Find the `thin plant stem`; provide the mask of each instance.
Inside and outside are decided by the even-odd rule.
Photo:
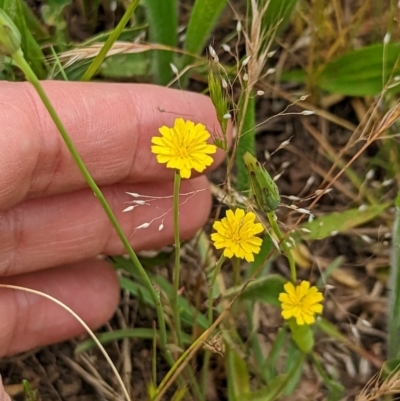
[[[295,261],[293,256],[291,250],[287,244],[285,238],[280,230],[279,226],[277,223],[277,217],[274,211],[272,211],[266,214],[272,229],[280,242],[281,247],[289,262],[290,272],[292,281],[294,284],[297,280],[297,275]]]
[[[217,277],[220,272],[222,265],[225,260],[225,256],[222,254],[217,262],[213,272],[213,275],[209,284],[211,289],[210,294],[208,300],[208,321],[210,327],[213,322],[213,315],[214,289]],[[211,351],[205,350],[204,354],[202,370],[201,375],[201,383],[202,393],[206,395],[207,376],[211,354]]]
[[[107,55],[108,52],[111,48],[120,35],[131,18],[133,14],[139,3],[139,0],[133,0],[131,4],[127,8],[123,16],[120,21],[116,27],[109,36],[100,51],[93,60],[84,74],[81,79],[81,81],[89,81],[97,71],[100,66]]]
[[[160,299],[143,267],[124,233],[109,205],[100,189],[95,182],[87,169],[58,115],[50,101],[41,84],[37,77],[25,59],[22,50],[20,49],[11,56],[15,63],[23,72],[28,80],[34,87],[58,129],[66,145],[79,169],[90,187],[99,201],[113,226],[130,257],[135,267],[138,274],[147,288],[155,305],[157,313],[160,332],[160,340],[162,348],[165,352],[167,341],[167,335],[164,314]]]
[[[181,324],[179,307],[178,298],[180,282],[180,240],[179,207],[180,201],[179,197],[180,191],[181,177],[179,171],[176,171],[174,178],[173,209],[174,230],[175,252],[175,260],[173,272],[173,291],[171,300],[177,337],[179,346],[182,346],[183,342],[182,341]]]

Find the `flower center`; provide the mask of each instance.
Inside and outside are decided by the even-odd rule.
[[[177,152],[179,157],[184,158],[188,157],[189,154],[188,149],[188,148],[184,146],[180,146],[179,148],[178,146]]]

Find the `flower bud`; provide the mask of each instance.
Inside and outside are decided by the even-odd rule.
[[[243,158],[250,180],[250,185],[253,197],[258,208],[263,212],[268,213],[274,210],[279,206],[280,200],[279,189],[269,174],[253,156],[247,151]]]
[[[21,46],[21,35],[18,29],[14,23],[10,18],[4,11],[0,9],[0,54],[11,56],[19,50]]]

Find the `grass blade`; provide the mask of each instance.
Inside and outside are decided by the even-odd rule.
[[[189,53],[198,55],[202,51],[211,32],[215,26],[221,14],[227,3],[227,0],[197,0],[195,3],[191,13],[191,17],[188,25],[184,49]],[[184,67],[191,63],[193,59],[191,55],[185,55],[183,63]]]
[[[94,75],[104,60],[108,52],[111,48],[122,32],[129,21],[139,3],[139,0],[133,0],[131,4],[130,4],[121,20],[113,31],[110,35],[102,48],[90,65],[81,79],[81,81],[89,81]]]
[[[388,359],[397,358],[400,354],[399,350],[400,340],[400,192],[399,192],[395,201],[396,215],[393,230],[392,244],[391,267],[390,279],[388,285],[391,291],[389,296],[390,298],[388,316]]]
[[[235,157],[235,161],[237,169],[237,189],[240,191],[247,191],[250,187],[249,175],[243,159],[243,156],[248,152],[253,155],[255,155],[255,103],[254,96],[249,96],[243,92],[239,106],[240,113],[239,120],[243,119],[242,128],[241,132],[239,134]],[[247,107],[245,107],[245,97],[248,96]]]
[[[177,46],[177,31],[178,27],[177,4],[176,0],[146,0],[144,3],[147,10],[147,17],[149,22],[150,36],[150,41],[154,43],[175,47]],[[172,78],[172,71],[169,64],[173,62],[173,52],[167,51],[154,51],[153,68],[155,75],[155,81],[159,84],[166,85]]]

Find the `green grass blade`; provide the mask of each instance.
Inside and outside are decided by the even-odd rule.
[[[208,38],[211,32],[214,28],[221,14],[227,3],[227,0],[197,0],[192,10],[190,20],[188,25],[184,48],[188,53],[195,54],[200,54],[205,45]],[[189,55],[185,55],[183,63],[183,66],[187,66],[194,59]]]
[[[132,16],[135,10],[139,3],[139,0],[133,0],[131,4],[130,4],[121,20],[113,31],[110,35],[102,48],[98,54],[94,59],[90,65],[81,79],[81,81],[89,81],[95,74],[105,58],[108,52],[111,48],[122,32]]]
[[[250,181],[246,166],[243,159],[246,152],[248,152],[255,156],[255,103],[254,96],[249,96],[246,108],[245,103],[245,98],[247,96],[244,92],[239,103],[239,111],[240,109],[239,121],[243,118],[242,129],[239,135],[235,157],[235,161],[237,169],[237,189],[240,191],[247,191],[250,187]]]
[[[96,335],[101,344],[106,344],[115,341],[117,341],[129,338],[130,339],[139,339],[152,340],[154,336],[154,330],[151,328],[127,328],[104,333],[100,333]],[[74,353],[78,354],[97,346],[93,339],[88,339],[77,346]],[[192,341],[191,336],[185,333],[183,335],[183,341],[185,345],[190,345]],[[171,333],[168,333],[168,340],[172,340],[173,336]],[[157,332],[157,337],[159,337],[158,334]]]
[[[147,16],[149,23],[150,42],[175,47],[177,46],[177,31],[178,27],[177,4],[177,0],[146,0],[144,4],[147,10]],[[166,85],[172,78],[173,74],[169,64],[173,62],[174,53],[170,51],[154,51],[153,67],[156,83]]]
[[[275,33],[278,34],[288,25],[291,15],[298,0],[258,0],[258,3],[262,6],[268,1],[269,1],[268,10],[265,14],[263,18],[263,22],[264,30],[267,31],[274,28],[278,24],[279,24]]]
[[[400,353],[400,192],[399,192],[395,201],[396,215],[393,230],[392,243],[391,266],[390,278],[389,282],[390,294],[389,299],[390,297],[388,316],[388,359],[399,357]]]

